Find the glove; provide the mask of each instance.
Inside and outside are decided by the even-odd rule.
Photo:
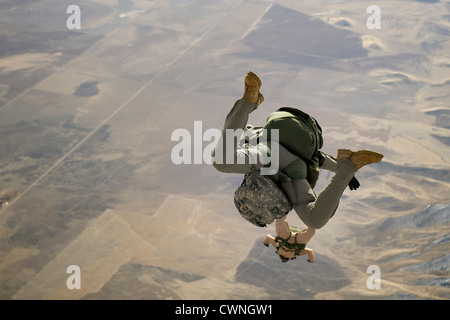
[[[357,190],[360,186],[360,184],[358,180],[354,177],[353,177],[349,183],[348,185],[351,191],[352,190]]]

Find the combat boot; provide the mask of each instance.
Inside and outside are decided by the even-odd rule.
[[[263,96],[260,92],[260,88],[262,84],[262,83],[258,76],[252,72],[250,71],[246,74],[245,81],[245,87],[244,91],[243,98],[249,101],[254,103],[258,106],[264,101],[264,97]]]
[[[381,154],[373,151],[366,150],[362,150],[354,152],[350,150],[346,149],[339,149],[338,152],[337,159],[338,161],[342,159],[349,158],[358,170],[362,167],[369,164],[373,163],[377,163],[381,161],[385,157]]]

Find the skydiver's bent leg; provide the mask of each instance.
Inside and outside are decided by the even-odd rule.
[[[267,163],[267,155],[261,152],[260,148],[246,144],[242,147],[238,148],[240,138],[246,127],[250,113],[257,108],[257,104],[242,98],[237,100],[233,107],[227,116],[225,122],[220,138],[212,152],[212,164],[218,171],[226,173],[250,173],[253,165],[255,169],[260,169],[263,165],[263,163]]]
[[[340,199],[343,193],[356,171],[356,168],[350,159],[343,159],[337,162],[336,172],[329,184],[323,189],[317,197],[314,193],[306,179],[297,179],[294,181],[295,187],[298,197],[298,201],[294,208],[297,214],[304,223],[309,227],[319,229],[325,225],[334,214],[337,209]]]

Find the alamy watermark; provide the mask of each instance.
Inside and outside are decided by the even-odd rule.
[[[81,29],[81,8],[77,5],[69,5],[65,13],[70,14],[66,22],[66,25],[69,30],[77,30]],[[367,28],[372,30],[375,29],[381,29],[381,8],[377,5],[371,5],[367,7],[366,12],[367,14],[371,14],[367,19],[366,24]]]
[[[66,272],[68,274],[72,274],[67,278],[66,283],[66,287],[70,290],[79,289],[77,290],[81,289],[81,270],[79,266],[77,265],[71,265],[67,267]]]
[[[366,22],[366,24],[367,28],[372,30],[375,29],[381,29],[381,10],[379,6],[375,5],[371,5],[366,9],[367,14],[371,14],[368,18]]]
[[[66,273],[71,275],[66,279],[66,285],[67,289],[72,290],[77,289],[77,290],[81,289],[81,268],[77,265],[71,265],[66,268]],[[381,270],[379,266],[375,265],[372,265],[367,268],[366,273],[370,274],[366,282],[366,287],[370,290],[381,289]]]
[[[366,285],[369,290],[377,289],[381,289],[381,270],[379,266],[375,265],[372,265],[367,268],[366,273],[371,274],[368,278],[366,282]]]
[[[71,14],[68,18],[66,22],[66,25],[69,30],[74,30],[74,29],[78,30],[81,29],[81,10],[79,6],[75,5],[71,5],[67,8],[66,12],[67,14]]]
[[[252,165],[261,164],[261,175],[270,175],[274,174],[278,171],[279,163],[279,129],[274,129],[270,130],[263,129],[256,134],[253,131],[240,129],[226,129],[223,133],[220,129],[210,128],[203,132],[203,126],[202,121],[194,121],[193,136],[190,131],[184,128],[180,128],[173,131],[171,137],[171,141],[178,142],[172,149],[171,154],[171,160],[174,165],[189,164],[201,164],[205,163],[211,165]],[[268,135],[270,132],[270,149],[268,146]],[[204,142],[211,142],[204,147]]]

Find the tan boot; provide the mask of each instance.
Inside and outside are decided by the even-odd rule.
[[[381,161],[382,160],[384,156],[382,154],[375,152],[367,150],[362,150],[354,152],[350,150],[346,149],[339,149],[338,152],[337,159],[338,161],[342,159],[349,158],[358,170],[362,167],[369,164],[373,163],[377,163]]]
[[[262,84],[262,83],[258,76],[252,72],[250,71],[246,74],[245,81],[245,88],[243,98],[251,102],[256,103],[258,107],[264,100],[264,98],[262,94],[261,94],[259,90]]]

